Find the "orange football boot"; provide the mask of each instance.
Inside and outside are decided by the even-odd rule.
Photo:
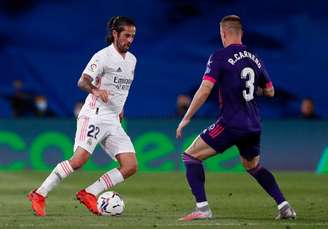
[[[212,218],[212,214],[211,210],[205,211],[206,212],[200,211],[197,209],[196,210],[189,214],[177,220],[182,221],[188,221],[197,220],[206,219],[210,219]]]
[[[96,215],[100,215],[100,214],[97,207],[97,200],[96,196],[92,194],[85,191],[85,189],[81,190],[76,194],[77,201],[78,200],[79,200],[81,204],[85,205],[92,213]]]
[[[36,190],[32,190],[27,196],[27,198],[31,201],[32,205],[32,209],[34,212],[36,216],[44,216],[46,215],[45,208],[45,197],[44,197],[36,192]]]

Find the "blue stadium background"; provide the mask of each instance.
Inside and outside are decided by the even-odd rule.
[[[312,97],[316,105],[316,111],[323,117],[328,117],[327,94],[328,77],[326,69],[328,61],[327,56],[328,25],[327,4],[323,1],[308,2],[302,1],[233,1],[159,0],[117,1],[95,0],[91,1],[57,0],[10,0],[0,2],[0,93],[12,93],[12,82],[16,79],[22,79],[27,89],[47,96],[51,108],[62,117],[72,116],[74,103],[85,98],[85,94],[76,87],[76,82],[89,59],[95,52],[104,47],[105,24],[112,15],[125,15],[133,17],[137,24],[137,36],[131,51],[136,54],[138,61],[135,79],[127,105],[126,114],[131,117],[171,117],[175,115],[175,105],[177,95],[193,89],[199,85],[209,54],[222,45],[218,33],[218,22],[225,14],[239,14],[244,21],[246,34],[243,42],[257,52],[266,64],[278,90],[276,99],[262,102],[263,116],[271,118],[296,117],[301,99],[308,96]],[[9,104],[4,99],[0,99],[0,117],[9,117],[11,113]]]

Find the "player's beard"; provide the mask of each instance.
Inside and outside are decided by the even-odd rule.
[[[129,50],[130,46],[130,44],[121,44],[123,45],[119,45],[119,49],[121,53],[125,53]]]

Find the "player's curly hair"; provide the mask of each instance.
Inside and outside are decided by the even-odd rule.
[[[136,25],[133,19],[130,18],[125,16],[115,16],[111,18],[107,24],[107,31],[106,42],[109,46],[114,40],[114,38],[112,34],[112,31],[116,31],[119,33],[123,31],[124,30],[124,26],[136,26]]]

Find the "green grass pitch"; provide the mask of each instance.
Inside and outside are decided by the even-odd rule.
[[[276,207],[273,200],[261,189],[254,180],[245,173],[233,173],[229,174],[215,173],[208,173],[206,184],[208,198],[215,217],[211,220],[187,222],[177,222],[178,218],[191,211],[194,206],[193,198],[186,183],[184,173],[139,173],[114,189],[122,195],[126,204],[126,208],[122,216],[116,217],[94,216],[75,200],[74,193],[98,179],[102,172],[77,172],[60,184],[47,198],[47,216],[39,218],[33,215],[30,207],[30,203],[26,198],[26,194],[41,183],[48,173],[27,171],[10,173],[0,172],[0,228],[101,228],[127,228],[132,229],[145,228],[275,228],[289,229],[294,228],[328,228],[328,175],[316,175],[312,173],[274,173],[285,195],[296,210],[298,218],[295,220],[277,221],[273,219],[276,214]]]

